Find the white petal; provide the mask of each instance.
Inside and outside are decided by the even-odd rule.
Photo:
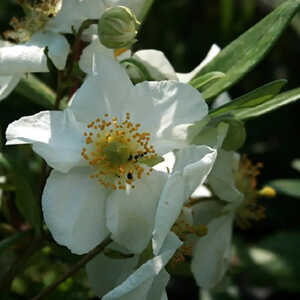
[[[134,119],[138,122],[142,124],[142,129],[151,133],[151,142],[155,147],[156,151],[160,154],[164,154],[175,148],[181,148],[186,145],[187,131],[190,124],[195,121],[200,120],[207,115],[208,109],[207,105],[199,92],[188,84],[184,84],[174,81],[161,81],[159,82],[145,82],[135,85],[135,91],[136,93],[131,104],[135,109]]]
[[[175,156],[174,152],[168,152],[167,154],[163,155],[164,162],[163,160],[162,162],[157,164],[153,167],[155,170],[167,173],[172,173],[173,171],[174,166],[175,162]]]
[[[0,62],[1,66],[0,75],[22,74],[29,72],[48,72],[47,62],[47,58],[44,52],[46,47],[48,47],[48,55],[58,69],[63,69],[65,65],[67,56],[70,48],[66,39],[61,35],[48,32],[42,33],[40,32],[33,35],[31,40],[25,44],[3,47],[0,48]]]
[[[220,199],[231,202],[241,202],[243,199],[243,194],[236,188],[235,184],[235,180],[233,171],[234,163],[234,152],[228,152],[223,150],[219,150],[216,162],[208,178],[208,182],[210,186],[214,192]]]
[[[147,294],[148,294],[155,277],[159,274],[178,248],[182,243],[173,233],[169,233],[169,234],[163,246],[160,254],[141,266],[141,267],[124,282],[109,293],[104,296],[102,300],[111,300],[115,299],[124,300],[140,300],[147,299]]]
[[[186,200],[184,190],[184,184],[182,176],[178,171],[169,177],[165,186],[161,194],[160,200],[158,204],[157,212],[155,218],[155,222],[154,226],[152,242],[153,250],[154,254],[158,254],[164,241],[170,230],[180,214],[183,205]]]
[[[231,242],[233,215],[229,214],[215,219],[208,224],[208,234],[198,240],[194,251],[194,255],[192,260],[191,269],[198,285],[203,288],[208,289],[212,288],[220,282],[227,270],[230,258]]]
[[[153,49],[149,50],[141,50],[136,52],[132,57],[133,58],[139,61],[146,68],[150,75],[153,80],[178,80],[176,73],[174,69],[168,60],[165,56],[163,52],[156,50],[151,50]]]
[[[147,300],[160,299],[164,296],[165,292],[165,289],[170,278],[170,276],[165,269],[162,269],[158,275],[154,278],[152,285],[149,291],[147,296]]]
[[[18,75],[15,75],[11,76],[0,76],[0,100],[2,100],[5,98],[12,92],[19,82],[21,78],[22,77]]]
[[[174,171],[169,177],[161,195],[157,210],[152,241],[154,253],[158,253],[163,242],[168,233],[180,214],[183,205],[188,199],[191,194],[198,185],[203,183],[212,168],[216,155],[216,151],[210,148],[203,146],[190,146],[188,147],[176,152],[176,161]]]
[[[190,81],[202,68],[206,65],[216,56],[217,56],[220,51],[220,49],[217,45],[213,44],[209,51],[207,55],[201,63],[193,70],[189,73],[177,73],[177,75],[179,79],[180,82],[182,82],[186,83]]]
[[[49,57],[58,70],[63,70],[65,67],[66,61],[69,53],[70,51],[70,46],[68,42],[65,37],[59,34],[56,34],[52,32],[39,32],[32,36],[32,37],[29,43],[29,44],[36,45],[40,47],[44,50],[46,46],[48,49],[48,53]]]
[[[227,92],[224,92],[218,96],[213,102],[211,108],[214,109],[224,105],[230,102],[231,101],[231,97],[230,96]]]
[[[100,71],[101,69],[102,59],[101,55],[105,55],[113,59],[114,59],[114,51],[103,46],[100,42],[98,38],[99,37],[95,37],[91,43],[91,44],[86,47],[81,55],[79,63],[80,68],[85,72],[89,74],[97,74],[99,69]]]
[[[97,296],[102,297],[111,290],[121,283],[133,272],[138,262],[138,256],[134,256],[129,258],[123,259],[112,259],[101,253],[88,263],[86,267],[89,282],[92,288],[97,295]]]
[[[46,28],[48,30],[56,32],[68,33],[72,33],[72,27],[77,31],[82,22],[87,19],[99,19],[104,11],[105,7],[102,0],[87,0],[83,1],[73,0],[64,0],[61,9],[55,17],[47,23]]]
[[[76,168],[65,174],[53,170],[47,181],[42,198],[42,205],[45,221],[55,240],[60,244],[67,246],[73,253],[82,254],[91,250],[101,242],[109,233],[105,225],[105,201],[109,191],[89,177],[90,172],[90,168]]]
[[[203,185],[199,185],[193,193],[192,192],[191,198],[196,199],[196,198],[207,197],[211,197],[212,195],[211,191],[205,186]]]
[[[85,122],[92,121],[99,117],[103,117],[104,113],[108,113],[111,117],[116,115],[119,119],[122,115],[125,119],[126,112],[130,112],[130,105],[128,99],[130,99],[132,94],[133,86],[128,77],[125,70],[114,60],[104,55],[99,55],[101,69],[97,76],[88,75],[88,76],[81,87],[74,96],[70,107],[73,111],[77,119]]]
[[[20,144],[33,144],[33,150],[45,159],[50,166],[59,171],[63,172],[67,172],[72,168],[76,166],[85,165],[85,163],[81,156],[81,151],[84,146],[83,126],[76,121],[71,111],[67,109],[64,111],[44,111],[32,116],[24,117],[10,124],[6,130],[7,145]]]
[[[153,171],[150,176],[145,175],[142,179],[135,182],[135,189],[128,189],[127,191],[119,190],[112,192],[107,201],[107,226],[112,233],[112,239],[134,253],[140,253],[145,249],[150,241],[154,223],[155,214],[161,191],[165,182],[166,175],[157,171]]]

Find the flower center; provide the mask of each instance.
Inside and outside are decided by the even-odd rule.
[[[84,134],[86,147],[82,148],[81,156],[88,161],[90,166],[96,171],[89,176],[96,180],[107,188],[126,190],[126,184],[134,188],[134,181],[142,178],[143,174],[150,175],[153,168],[148,168],[144,163],[148,160],[158,157],[152,145],[149,145],[150,139],[150,132],[139,132],[140,124],[133,124],[130,120],[130,113],[126,113],[126,119],[120,123],[116,117],[110,119],[108,114],[105,114],[103,119],[98,118],[87,125],[87,130]]]
[[[11,40],[17,43],[23,43],[28,41],[34,33],[44,29],[45,26],[50,19],[55,17],[59,11],[61,7],[61,0],[41,0],[37,1],[27,0],[19,0],[17,4],[21,5],[24,11],[25,15],[23,18],[19,19],[14,16],[10,22],[10,26],[14,29],[4,32],[4,36],[6,40]]]
[[[174,225],[173,224],[172,230],[179,238],[183,243],[181,247],[177,250],[175,254],[172,258],[170,263],[173,268],[178,264],[179,264],[183,263],[187,261],[187,258],[192,257],[193,253],[194,240],[192,239],[187,238],[192,235],[197,236],[199,239],[207,234],[207,229],[206,225],[202,224],[196,225],[190,225],[184,220],[183,213],[182,211],[181,213]]]
[[[238,208],[237,212],[236,221],[238,226],[243,229],[248,229],[253,221],[258,221],[265,218],[265,209],[262,205],[258,203],[259,193],[257,190],[257,177],[260,173],[260,169],[262,168],[262,164],[260,163],[253,165],[251,161],[245,156],[243,156],[240,161],[239,169],[235,176],[235,182],[237,187],[244,195],[244,200],[242,205]]]

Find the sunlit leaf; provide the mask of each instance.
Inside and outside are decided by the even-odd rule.
[[[219,71],[224,73],[227,75],[210,86],[203,93],[204,98],[209,100],[214,98],[223,91],[228,89],[241,79],[243,76],[254,68],[256,64],[260,62],[272,47],[288,25],[300,6],[300,0],[287,0],[271,13],[258,23],[223,49],[215,58],[202,69],[200,71],[196,76],[197,77],[210,72]]]

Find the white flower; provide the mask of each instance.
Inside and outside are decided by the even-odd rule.
[[[167,167],[171,172],[161,195],[156,216],[152,241],[154,253],[158,252],[167,233],[171,230],[186,240],[184,245],[178,254],[192,256],[191,269],[198,285],[207,289],[214,287],[221,281],[228,268],[230,258],[232,227],[235,214],[243,199],[243,195],[237,190],[234,180],[234,174],[240,158],[233,152],[226,152],[217,148],[218,150],[205,146],[191,145],[181,150],[165,155],[165,161],[154,167],[161,170]],[[212,200],[193,204],[190,209],[184,206],[195,189],[204,193],[204,196],[211,196],[210,192],[202,185],[204,182],[209,184],[212,189],[222,200],[227,201],[228,205]],[[203,237],[203,224],[207,229],[207,234]],[[216,159],[217,150],[218,155]]]
[[[167,237],[158,255],[154,256],[154,257],[138,267],[140,256],[136,255],[132,257],[119,259],[114,259],[102,254],[98,255],[95,259],[88,263],[86,268],[88,275],[89,281],[96,294],[104,300],[115,300],[113,299],[123,300],[127,299],[134,300],[163,300],[167,299],[165,289],[170,277],[164,267],[172,257],[175,252],[182,243],[176,236],[176,235],[170,232]],[[103,272],[104,269],[108,272]]]
[[[97,76],[89,75],[84,83],[74,96],[70,107],[64,111],[45,111],[29,117],[24,117],[8,126],[7,133],[7,144],[32,143],[34,151],[42,156],[53,169],[44,191],[42,204],[46,223],[58,243],[68,246],[74,253],[83,253],[89,251],[104,239],[110,231],[114,240],[134,253],[139,253],[146,247],[151,238],[156,208],[165,179],[166,174],[148,168],[143,161],[166,153],[175,148],[185,148],[187,132],[190,123],[200,119],[206,115],[208,108],[200,93],[191,86],[173,81],[153,82],[146,82],[133,86],[125,72],[118,63],[102,56],[101,67]]]
[[[165,79],[177,80],[184,83],[187,83],[206,65],[215,57],[217,56],[220,51],[220,48],[214,44],[210,49],[207,55],[201,63],[194,69],[188,73],[176,73],[176,72],[171,64],[164,54],[163,52],[156,50],[152,49],[146,50],[140,50],[136,52],[132,55],[132,58],[138,60],[146,68],[150,75],[154,80],[167,80]]]
[[[172,159],[172,153],[167,154],[166,161],[154,167],[155,169],[164,171],[164,168],[168,168],[171,172],[168,177],[167,182],[162,192],[158,206],[155,221],[152,241],[154,253],[157,254],[160,250],[165,238],[179,216],[185,203],[188,201],[190,196],[196,188],[198,186],[203,184],[211,170],[215,161],[218,152],[214,149],[206,146],[200,146],[192,145],[180,150],[174,151],[176,158]],[[173,160],[174,164],[169,164]]]
[[[235,182],[235,172],[237,172],[239,161],[239,156],[233,152],[227,152],[223,150],[219,150],[218,156],[215,164],[207,179],[207,183],[215,194],[221,199],[225,201],[225,204],[213,200],[201,202],[193,206],[192,205],[194,224],[203,224],[207,226],[207,235],[198,239],[194,248],[191,269],[198,285],[206,289],[214,288],[223,278],[229,266],[231,254],[231,242],[233,222],[235,217],[236,211],[243,201],[244,197],[242,193],[237,189]]]
[[[72,33],[73,29],[77,30],[83,22],[88,19],[99,19],[106,8],[115,5],[127,5],[139,13],[141,4],[145,1],[140,1],[133,5],[128,1],[90,0],[65,0],[63,1],[58,1],[57,8],[57,14],[53,17],[46,18],[38,27],[38,31],[33,32],[29,41],[25,43],[16,45],[0,42],[0,100],[4,99],[14,88],[25,73],[34,72],[48,72],[47,57],[44,50],[48,48],[48,55],[57,69],[64,70],[68,55],[71,50],[66,38],[60,33]],[[96,32],[92,25],[84,34],[83,38],[90,40]]]

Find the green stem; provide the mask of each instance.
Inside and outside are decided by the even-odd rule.
[[[55,103],[55,93],[45,84],[32,74],[28,74],[23,77],[17,87],[16,90],[17,93],[27,98],[34,103],[42,106],[47,109],[52,109]]]

